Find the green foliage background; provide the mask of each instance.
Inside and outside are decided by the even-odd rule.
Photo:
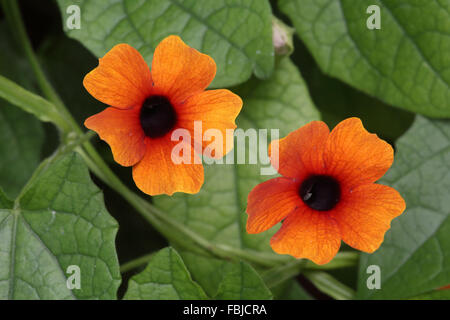
[[[31,47],[27,50],[15,1],[1,0],[0,26],[0,299],[324,299],[450,299],[450,290],[436,290],[450,283],[450,122],[450,6],[450,0],[195,0],[19,1]],[[210,87],[226,87],[243,97],[244,107],[237,120],[238,128],[279,129],[282,137],[312,120],[322,119],[331,127],[347,117],[360,117],[366,128],[392,144],[396,148],[395,164],[381,182],[397,189],[407,201],[407,211],[394,221],[381,247],[373,255],[361,254],[345,246],[331,263],[321,266],[273,253],[268,241],[276,229],[252,236],[245,232],[247,195],[253,187],[268,177],[259,175],[260,165],[205,165],[205,184],[197,195],[180,194],[150,198],[139,192],[131,179],[130,170],[114,163],[108,145],[79,129],[85,118],[106,107],[91,97],[82,86],[83,76],[97,65],[97,60],[116,44],[126,42],[138,49],[150,66],[154,47],[169,34],[179,34],[187,44],[213,57],[217,64],[217,75]],[[294,28],[293,51],[289,56],[276,55],[272,42],[273,16]],[[382,29],[366,29],[366,8],[373,3],[381,7]],[[82,269],[81,289],[69,290],[66,285],[67,267],[76,264]],[[379,265],[382,271],[381,290],[369,290],[366,284],[369,265]],[[66,29],[67,9],[73,3],[81,8],[81,30]]]

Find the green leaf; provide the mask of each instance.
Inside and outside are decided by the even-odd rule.
[[[324,72],[388,103],[405,109],[435,117],[450,117],[450,61],[447,57],[450,46],[450,39],[447,35],[450,31],[449,8],[439,1],[419,0],[413,2],[405,0],[279,0],[280,10],[290,17],[298,33]],[[381,12],[381,30],[369,30],[366,26],[366,21],[370,15],[365,12],[370,5],[379,5]]]
[[[129,282],[127,291],[123,299],[130,300],[193,300],[206,299],[207,296],[199,285],[191,279],[189,272],[184,264],[182,259],[175,249],[169,247],[161,250],[154,255],[144,271],[132,277]]]
[[[120,276],[114,241],[118,225],[105,209],[102,193],[91,181],[88,170],[78,154],[72,153],[63,157],[57,157],[43,168],[35,175],[23,194],[15,202],[14,208],[0,209],[0,299],[115,299],[117,289],[120,283]],[[65,280],[73,273],[67,273],[67,268],[73,264],[80,268],[81,289],[69,290]]]
[[[410,299],[417,300],[450,300],[450,290],[448,289],[444,289],[446,290],[434,290],[428,293],[423,294],[412,298]]]
[[[413,125],[407,133],[398,140],[395,161],[393,166],[382,180],[382,183],[392,186],[401,193],[405,200],[407,205],[406,211],[392,222],[392,228],[387,232],[384,242],[378,251],[371,255],[363,254],[360,263],[358,290],[358,298],[365,299],[391,299],[410,298],[434,290],[450,283],[450,216],[450,172],[449,168],[450,158],[450,121],[433,121],[417,115]],[[371,265],[378,265],[381,270],[381,290],[369,290],[365,284],[369,275],[366,268]]]
[[[271,17],[271,9],[268,1],[264,0],[173,0],[167,1],[153,0],[141,1],[127,0],[89,1],[85,0],[76,3],[81,9],[81,28],[69,30],[64,22],[66,34],[80,41],[97,56],[101,57],[115,45],[119,43],[127,43],[139,50],[150,66],[153,52],[161,40],[171,34],[179,35],[189,45],[213,57],[217,64],[217,74],[212,86],[217,87],[235,85],[249,79],[253,70],[258,78],[268,78],[272,72],[274,64],[272,38]],[[70,0],[57,0],[65,23],[73,15],[66,12],[67,8],[75,3]]]
[[[13,208],[13,201],[8,198],[1,188],[0,189],[0,208],[11,209]]]
[[[245,213],[248,193],[259,183],[273,177],[260,175],[261,164],[216,164],[214,165],[205,165],[205,182],[200,192],[196,195],[176,194],[172,197],[161,196],[153,198],[155,205],[162,209],[170,215],[210,241],[222,245],[226,245],[241,249],[248,249],[273,254],[268,241],[277,228],[255,235],[247,234],[246,229],[247,214]],[[288,58],[281,60],[270,80],[254,80],[234,90],[244,99],[244,106],[238,118],[238,127],[244,129],[252,128],[261,129],[280,128],[280,138],[310,121],[318,119],[319,115],[311,101],[304,82],[297,69]],[[220,280],[217,276],[217,270],[224,264],[222,260],[203,257],[188,251],[179,251],[192,274],[209,295],[214,295],[217,290]],[[247,148],[246,153],[255,152],[254,148]]]
[[[322,292],[337,300],[347,300],[354,299],[355,293],[353,289],[347,286],[339,281],[328,273],[320,271],[310,271],[303,273],[308,279],[311,282]]]
[[[39,164],[41,150],[44,138],[44,133],[41,124],[32,116],[0,99],[0,186],[2,186],[9,196],[15,197],[31,176],[34,170]]]
[[[265,300],[272,299],[272,294],[268,288],[265,285],[262,279],[256,271],[251,266],[244,262],[240,262],[238,263],[231,263],[225,264],[223,269],[219,272],[224,275],[221,282],[219,285],[215,299],[224,300]]]
[[[313,299],[309,293],[297,282],[298,281],[294,279],[286,282],[287,283],[282,286],[284,286],[283,290],[280,295],[277,296],[276,299],[281,300],[311,300]]]
[[[39,163],[44,138],[44,134],[42,126],[40,122],[32,116],[13,106],[0,98],[0,185],[7,194],[11,197],[16,197],[23,186],[30,177]],[[10,77],[17,81],[22,85],[32,89],[32,76],[25,58],[15,48],[5,23],[0,23],[0,37],[2,40],[0,43],[0,74]]]

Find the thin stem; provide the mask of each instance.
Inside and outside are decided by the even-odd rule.
[[[55,105],[41,97],[23,88],[12,81],[0,75],[0,97],[19,107],[25,111],[31,113],[41,120],[41,121],[54,123],[61,131],[70,131],[70,126],[64,117],[62,117],[56,108]]]
[[[26,31],[21,15],[18,5],[18,1],[14,0],[2,0],[2,6],[6,14],[7,18],[14,28],[18,38],[21,44],[25,54],[29,61],[32,69],[41,88],[41,89],[46,97],[57,105],[63,104],[59,96],[53,88],[49,82],[39,64],[32,47],[28,37]]]
[[[134,269],[136,269],[148,263],[154,255],[156,253],[151,253],[132,260],[120,266],[120,271],[121,273],[125,273]]]
[[[321,291],[325,293],[335,299],[340,300],[347,300],[354,299],[355,295],[355,291],[349,287],[340,282],[329,274],[325,272],[319,271],[309,271],[302,274],[307,278]]]
[[[269,288],[272,288],[287,280],[296,276],[300,273],[307,261],[302,259],[300,260],[294,260],[290,262],[283,265],[278,266],[267,271],[262,274],[263,279],[266,284]]]

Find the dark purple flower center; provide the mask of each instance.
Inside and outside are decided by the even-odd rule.
[[[143,103],[140,113],[140,122],[143,130],[146,136],[152,138],[156,138],[161,137],[168,133],[175,125],[177,117],[176,113],[171,103],[166,97],[162,96],[155,95],[147,98]]]
[[[338,181],[332,177],[325,175],[312,175],[305,180],[301,185],[299,190],[299,194],[305,204],[311,208],[318,211],[325,211],[333,209],[340,199],[341,193],[340,187]]]

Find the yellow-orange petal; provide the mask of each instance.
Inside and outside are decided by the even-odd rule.
[[[246,211],[248,215],[247,226],[246,228],[248,233],[257,233],[262,232],[272,227],[278,223],[299,206],[304,206],[298,194],[298,190],[299,184],[288,178],[281,177],[277,178],[271,179],[258,185],[249,193],[248,198],[247,210]]]
[[[194,121],[201,121],[201,133],[204,138],[200,141],[202,144],[202,152],[206,148],[213,149],[207,152],[215,158],[221,158],[233,148],[233,132],[229,130],[229,142],[227,145],[227,129],[236,129],[235,120],[241,109],[243,103],[240,97],[228,90],[224,89],[206,91],[188,98],[185,103],[177,106],[176,109],[179,120],[178,123],[180,127],[188,129],[194,138]],[[211,141],[206,140],[205,134],[211,133],[211,129],[216,129],[222,138],[221,141],[215,141],[214,132],[212,132]]]
[[[125,109],[135,106],[141,105],[144,99],[150,94],[152,86],[151,74],[148,66],[138,51],[127,44],[118,44],[111,49],[104,57],[99,59],[99,65],[93,70],[85,76],[83,84],[87,91],[95,98],[100,101],[113,107]]]
[[[166,194],[171,195],[176,192],[181,192],[193,194],[199,192],[204,180],[204,171],[201,162],[190,144],[186,142],[171,141],[169,134],[161,138],[155,139],[146,138],[146,152],[142,160],[133,167],[133,178],[136,185],[140,190],[147,194],[152,195]],[[179,164],[174,163],[171,156],[173,148],[179,143],[185,143],[186,150],[189,150],[190,164],[181,163]],[[198,164],[193,161],[199,161]]]
[[[272,237],[271,242],[272,249],[279,254],[288,254],[298,258],[307,258],[320,265],[327,263],[337,254],[340,246],[341,240],[338,227],[335,221],[325,212],[319,212],[311,210],[304,205],[290,214],[283,222],[282,226],[278,232]]]
[[[319,174],[323,172],[324,166],[322,158],[329,132],[327,125],[321,121],[312,121],[287,135],[286,137],[279,140],[279,161],[277,161],[274,151],[274,141],[269,145],[269,153],[272,165],[280,174],[286,177],[297,178],[301,180],[309,174]]]
[[[338,178],[341,184],[349,188],[374,182],[383,176],[392,164],[393,160],[393,149],[388,143],[381,139],[375,134],[371,134],[365,130],[360,119],[356,118],[350,118],[341,122],[333,129],[328,138],[324,155],[324,159],[327,169],[327,173]]]
[[[101,139],[107,142],[111,148],[114,159],[116,162],[124,166],[131,166],[135,164],[143,158],[145,152],[144,133],[140,125],[139,116],[139,108],[123,110],[114,108],[106,108],[105,110],[88,118],[84,123],[86,127],[98,133]]]
[[[331,217],[335,219],[339,227],[342,240],[353,248],[366,252],[371,253],[378,249],[383,241],[385,233],[390,227],[391,220],[400,215],[405,209],[405,202],[399,193],[394,189],[387,186],[376,184],[368,184],[357,187],[350,193],[344,195],[338,207],[330,212]]]
[[[211,82],[214,78],[216,71],[216,65],[214,61],[210,56],[203,54],[188,46],[177,36],[169,36],[160,42],[155,50],[152,63],[152,75],[155,93],[167,96],[173,104],[182,103],[189,97],[202,92]]]

